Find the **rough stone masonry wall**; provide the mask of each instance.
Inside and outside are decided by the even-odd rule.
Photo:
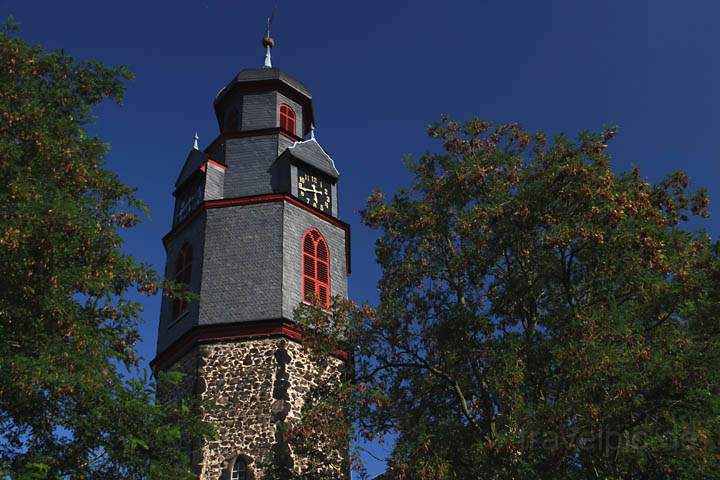
[[[254,479],[262,479],[264,474],[260,463],[269,459],[273,451],[287,452],[294,470],[298,472],[305,470],[305,461],[296,455],[285,445],[282,428],[277,426],[300,419],[305,396],[317,384],[339,378],[344,363],[334,357],[322,371],[298,342],[280,338],[265,338],[209,343],[198,347],[197,389],[203,400],[213,399],[217,407],[207,412],[206,418],[219,428],[218,438],[208,443],[203,449],[200,464],[200,480],[229,479],[229,469],[237,456],[241,456],[248,462]],[[327,452],[329,458],[337,457],[338,472],[342,472],[345,452]]]

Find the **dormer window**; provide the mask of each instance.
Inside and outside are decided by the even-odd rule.
[[[290,106],[286,104],[282,104],[280,107],[280,121],[279,121],[281,130],[289,133],[296,136],[296,115],[294,110]]]

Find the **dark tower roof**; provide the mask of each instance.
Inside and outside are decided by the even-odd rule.
[[[305,113],[303,117],[304,130],[309,131],[310,127],[314,122],[314,117],[312,109],[312,96],[309,89],[297,79],[277,68],[243,69],[222,89],[218,93],[214,101],[214,107],[218,118],[222,117],[221,112],[236,91],[241,94],[259,91],[277,90],[301,104],[305,107]]]
[[[295,143],[286,149],[283,155],[289,155],[327,174],[333,178],[338,180],[339,174],[336,168],[333,160],[317,142],[314,138],[304,141]]]
[[[175,183],[176,188],[180,187],[184,182],[208,160],[207,154],[203,152],[193,148],[189,153],[179,176]]]
[[[311,100],[312,96],[308,88],[295,78],[277,68],[258,68],[254,69],[242,69],[217,95],[215,101],[216,105],[224,96],[228,92],[237,84],[249,83],[262,81],[275,80],[279,80],[290,86]]]

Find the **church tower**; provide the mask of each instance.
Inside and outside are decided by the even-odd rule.
[[[266,35],[266,67],[241,70],[217,95],[213,103],[220,134],[202,151],[195,140],[174,186],[175,205],[171,230],[163,238],[167,256],[165,274],[199,295],[199,300],[187,301],[163,297],[154,369],[183,371],[187,376],[171,395],[190,394],[217,404],[204,415],[219,428],[219,438],[194,449],[193,458],[200,479],[246,480],[263,478],[263,464],[276,453],[284,454],[292,469],[301,473],[303,462],[287,444],[283,434],[285,423],[300,418],[304,397],[320,378],[338,377],[345,366],[340,356],[319,367],[302,347],[302,331],[293,321],[293,311],[302,301],[328,305],[333,295],[347,297],[347,278],[350,269],[349,226],[339,219],[338,184],[339,173],[333,160],[315,139],[312,97],[308,88],[290,75],[270,65],[270,50],[274,41]],[[336,452],[340,472],[344,452]]]

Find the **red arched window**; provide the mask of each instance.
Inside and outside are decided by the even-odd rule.
[[[181,248],[175,263],[175,274],[174,278],[176,282],[182,284],[187,288],[190,286],[191,276],[192,252],[192,247],[186,242]],[[188,302],[178,298],[173,299],[172,312],[172,319],[174,320],[178,318],[187,311],[188,306]]]
[[[294,110],[290,106],[286,104],[282,104],[280,107],[280,126],[281,130],[286,131],[294,135],[296,134],[296,115]]]
[[[302,246],[303,254],[302,270],[303,290],[303,300],[312,303],[316,303],[321,306],[326,307],[329,305],[330,291],[329,254],[327,244],[323,237],[317,229],[314,228],[307,231],[303,238]]]

